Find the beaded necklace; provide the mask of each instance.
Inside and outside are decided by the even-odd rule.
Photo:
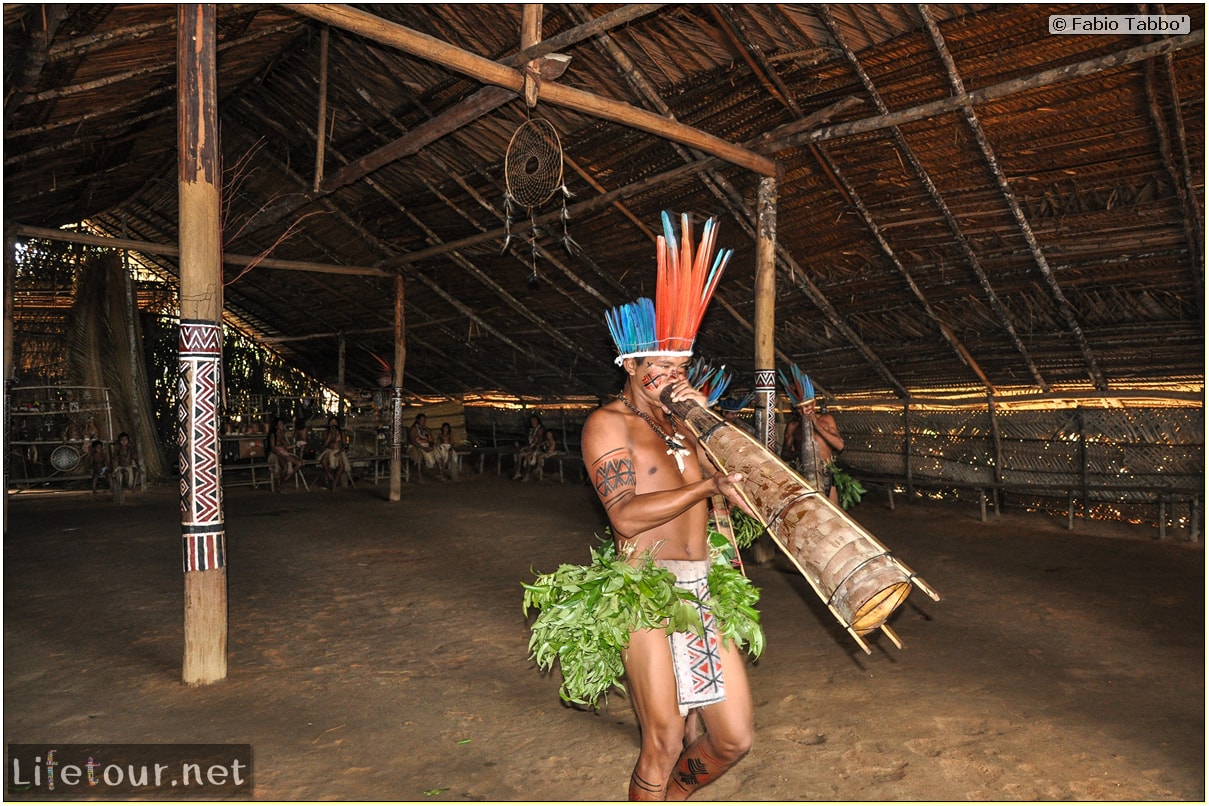
[[[690,451],[679,440],[684,440],[685,436],[677,432],[673,436],[669,436],[657,423],[645,413],[639,410],[622,393],[619,398],[628,409],[645,421],[648,425],[666,444],[668,448],[666,453],[674,458],[680,471],[683,472],[685,468],[684,457],[690,456]]]

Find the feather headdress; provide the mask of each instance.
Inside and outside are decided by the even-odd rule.
[[[725,249],[714,254],[718,221],[712,217],[706,221],[700,243],[694,248],[692,219],[687,213],[680,216],[680,235],[677,239],[671,216],[665,210],[662,214],[664,234],[657,238],[657,272],[655,301],[645,298],[617,307],[606,313],[606,319],[619,354],[615,361],[620,366],[626,358],[648,355],[689,356],[704,314],[733,250]]]
[[[699,358],[691,365],[687,374],[687,379],[691,385],[707,396],[707,405],[711,407],[716,404],[731,383],[732,377],[724,365],[715,369],[702,358]]]
[[[732,396],[722,400],[719,407],[724,411],[729,412],[739,412],[751,405],[754,398],[754,392],[750,392],[745,396],[741,398]]]
[[[808,376],[795,364],[790,364],[790,376],[786,377],[785,371],[777,370],[782,384],[794,407],[799,406],[814,400],[815,396],[814,388]]]

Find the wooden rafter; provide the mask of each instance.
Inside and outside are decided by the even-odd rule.
[[[327,4],[283,4],[302,15],[346,29],[377,42],[396,48],[484,82],[519,92],[523,91],[524,78],[521,72],[468,52],[444,42],[350,7]],[[776,175],[776,166],[772,160],[702,131],[631,106],[555,83],[546,83],[539,87],[538,96],[549,103],[632,127],[697,148],[759,174],[769,176]]]
[[[1169,37],[1124,51],[1072,64],[1045,70],[1035,74],[1002,82],[972,91],[898,111],[859,120],[826,125],[790,138],[785,142],[784,147],[797,146],[869,132],[895,125],[899,125],[935,117],[1017,94],[1026,91],[1067,81],[1117,67],[1204,45],[1205,35],[1203,29],[1184,36]]]
[[[1165,170],[1170,178],[1181,208],[1182,222],[1187,240],[1191,267],[1194,273],[1203,273],[1203,248],[1199,224],[1196,220],[1195,202],[1190,199],[1184,179],[1185,172],[1176,166],[1176,159],[1172,148],[1169,128],[1156,96],[1156,66],[1153,60],[1147,60],[1143,65],[1144,92],[1147,100],[1147,109],[1154,127],[1161,160]],[[1173,102],[1178,101],[1178,96],[1174,96]]]
[[[971,104],[962,106],[963,115],[979,146],[985,162],[995,178],[1002,196],[1027,244],[1031,256],[1046,281],[1070,332],[1076,339],[1085,362],[1087,371],[1096,389],[1107,390],[1107,383],[1079,323],[1073,306],[1066,297],[1009,182],[1002,170]],[[920,4],[918,9],[947,74],[955,97],[968,98],[963,82],[941,33],[926,5]]]
[[[597,47],[616,62],[621,73],[643,99],[658,111],[670,115],[670,110],[653,86],[610,36],[602,35],[596,39]],[[810,285],[807,295],[832,322],[889,382],[892,387],[906,394],[905,388],[893,378],[884,364],[846,323],[817,287]],[[725,203],[731,214],[752,240],[756,241],[756,226],[739,193],[711,168],[701,172],[703,181],[715,196]],[[833,113],[850,105],[849,100],[845,100],[805,118],[813,126],[825,120]],[[779,263],[796,283],[794,262],[782,245],[778,244],[776,250]],[[720,304],[749,332],[754,333],[754,327],[719,295]],[[770,150],[784,142],[784,137],[775,136],[758,138],[761,143],[768,146]],[[582,17],[589,12],[580,4],[569,4],[568,10]],[[691,166],[694,156],[676,146],[681,156]],[[776,353],[785,363],[792,363],[792,358],[777,348]]]
[[[890,130],[901,153],[905,154],[914,172],[926,189],[935,206],[940,210],[967,262],[977,277],[992,307],[1037,384],[1044,391],[1049,391],[1049,386],[1033,361],[1015,328],[1011,315],[997,295],[970,242],[927,171],[898,126],[891,126]],[[888,114],[888,109],[872,80],[861,64],[855,52],[847,45],[832,15],[825,5],[819,8],[819,15],[861,81],[880,114]],[[960,351],[964,353],[965,347],[959,347]]]

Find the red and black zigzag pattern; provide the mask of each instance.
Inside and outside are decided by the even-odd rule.
[[[182,320],[180,325],[179,338],[179,352],[182,358],[187,357],[207,357],[220,355],[222,346],[222,330],[221,326],[211,322],[202,322],[186,320]]]
[[[190,444],[192,430],[191,421],[190,394],[193,383],[192,378],[195,368],[195,361],[181,360],[179,364],[176,413],[178,450],[180,474],[180,502],[182,523],[191,523],[193,507],[192,500],[192,450]]]
[[[188,447],[192,458],[189,463],[193,496],[191,522],[195,524],[212,524],[222,521],[222,492],[219,462],[218,409],[221,368],[218,360],[193,360],[191,399],[190,437]]]

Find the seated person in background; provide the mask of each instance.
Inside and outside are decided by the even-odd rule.
[[[108,462],[105,449],[103,443],[98,439],[93,439],[90,444],[87,455],[87,459],[91,473],[92,492],[96,494],[98,481],[105,476],[108,470]]]
[[[529,415],[529,429],[526,443],[518,452],[516,456],[514,474],[512,478],[516,481],[532,469],[534,456],[540,448],[545,429],[539,416],[535,413]]]
[[[442,424],[436,438],[435,452],[437,461],[437,467],[443,475],[451,480],[456,479],[457,471],[454,438],[451,424],[447,422]]]
[[[552,430],[543,428],[543,435],[537,446],[536,451],[526,458],[527,466],[523,480],[536,480],[544,461],[557,452],[557,443]]]
[[[281,417],[276,417],[266,442],[269,465],[276,464],[279,470],[281,483],[288,482],[303,467],[303,460],[291,452],[292,442],[287,434],[285,420]]]
[[[351,477],[351,464],[346,449],[346,439],[343,431],[336,416],[332,416],[328,419],[324,442],[324,449],[320,456],[319,460],[324,472],[326,480],[330,489],[334,490],[338,484],[346,485]]]
[[[113,448],[112,462],[113,476],[117,484],[122,485],[132,490],[141,482],[141,474],[138,453],[128,433],[122,432]]]
[[[308,443],[309,437],[309,427],[304,420],[296,420],[294,439],[294,454],[305,461],[306,459],[314,458]]]
[[[427,416],[422,413],[417,415],[413,424],[409,429],[407,451],[409,457],[418,465],[422,464],[431,471],[435,469],[437,460],[434,444],[431,433],[426,424]]]

